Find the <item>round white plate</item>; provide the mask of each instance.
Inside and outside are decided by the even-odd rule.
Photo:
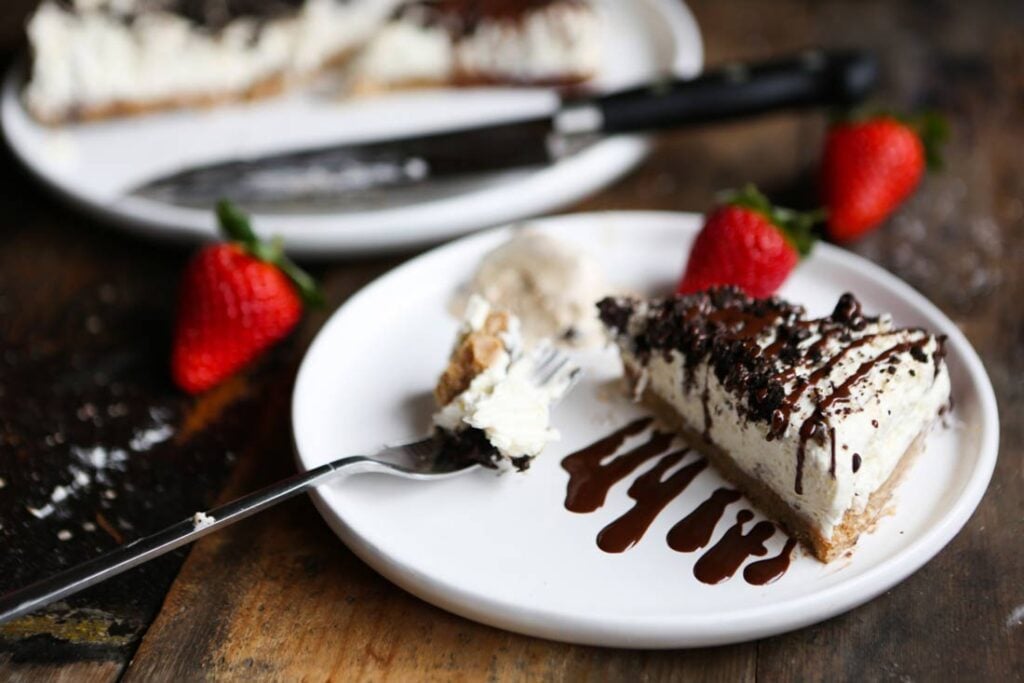
[[[998,417],[992,388],[978,357],[956,326],[918,293],[885,271],[848,252],[823,244],[791,276],[781,294],[817,315],[828,314],[843,291],[855,292],[868,311],[890,311],[898,324],[922,326],[948,336],[948,359],[956,405],[951,426],[932,431],[927,447],[895,495],[895,513],[879,521],[876,532],[863,537],[852,557],[825,565],[799,551],[787,573],[774,583],[759,587],[746,584],[740,574],[719,585],[700,584],[691,573],[698,553],[680,554],[666,546],[665,532],[724,482],[707,468],[661,513],[638,545],[620,555],[605,554],[594,543],[600,529],[631,507],[625,492],[633,476],[613,487],[604,508],[589,514],[574,514],[562,507],[568,477],[559,464],[564,456],[627,423],[640,412],[611,387],[621,368],[612,348],[581,354],[585,377],[552,415],[563,439],[547,448],[525,474],[478,471],[443,482],[413,482],[380,475],[358,475],[317,489],[312,498],[327,522],[357,555],[397,585],[445,609],[497,627],[551,639],[608,646],[666,648],[713,645],[763,637],[821,621],[873,598],[914,572],[952,539],[981,500],[997,458]],[[364,289],[333,315],[311,347],[299,373],[293,400],[294,434],[300,468],[308,469],[346,454],[371,453],[383,445],[420,437],[429,430],[432,387],[447,358],[458,325],[445,308],[454,290],[470,276],[482,254],[508,238],[508,228],[465,238],[410,261]],[[568,215],[532,223],[594,254],[616,287],[653,294],[672,290],[700,220],[695,215],[634,212]],[[730,507],[711,540],[713,544],[730,524],[739,504]],[[784,540],[778,532],[768,542],[769,556],[776,554]]]
[[[262,102],[198,111],[183,111],[58,128],[42,127],[31,118],[21,103],[22,69],[12,68],[5,82],[0,103],[0,122],[14,154],[42,181],[82,207],[127,229],[157,238],[182,240],[212,237],[216,232],[211,212],[169,205],[125,194],[145,180],[198,163],[346,141],[354,141],[534,115],[555,109],[557,94],[547,89],[432,90],[345,101],[309,90]],[[609,184],[641,161],[648,149],[644,137],[622,136],[601,142],[548,168],[483,178],[403,206],[367,210],[255,215],[254,225],[263,235],[282,235],[290,252],[312,257],[400,249],[431,243],[474,230],[544,213],[572,203]],[[701,71],[703,45],[693,16],[679,0],[597,0],[610,25],[604,63],[592,87],[604,92],[646,82],[669,73],[688,78]]]

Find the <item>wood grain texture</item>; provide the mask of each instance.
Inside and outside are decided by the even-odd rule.
[[[1024,222],[1024,3],[1010,2],[967,3],[744,1],[697,0],[691,4],[705,35],[708,63],[764,57],[811,46],[867,46],[877,50],[885,65],[881,100],[897,108],[936,106],[949,113],[955,130],[944,173],[928,178],[917,196],[883,229],[851,247],[911,283],[953,317],[981,353],[997,390],[1003,428],[1000,458],[992,485],[977,513],[948,548],[907,581],[859,609],[819,625],[755,643],[695,651],[643,652],[579,647],[528,638],[481,626],[427,605],[378,577],[338,542],[305,498],[203,540],[194,548],[150,626],[177,561],[114,589],[87,594],[59,619],[21,624],[38,632],[0,632],[0,678],[21,680],[142,680],[482,680],[990,680],[1024,680],[1024,496]],[[0,335],[4,349],[33,346],[57,364],[85,363],[134,350],[151,378],[139,383],[139,401],[172,406],[179,440],[188,433],[195,462],[215,463],[229,446],[238,462],[222,498],[246,492],[292,471],[287,404],[297,362],[330,310],[401,259],[343,261],[320,269],[330,307],[311,316],[295,339],[256,372],[200,404],[178,402],[156,376],[169,324],[172,285],[186,253],[115,234],[59,205],[27,181],[8,161],[1,170]],[[826,122],[821,113],[801,113],[663,135],[643,168],[571,210],[630,209],[704,210],[717,190],[753,180],[776,198],[801,207],[814,203],[813,172]],[[20,39],[20,16],[32,2],[19,0],[0,11],[0,47],[8,52]],[[102,396],[86,384],[74,401],[46,403],[44,391],[36,397],[40,409],[68,422],[87,395]],[[27,436],[24,414],[0,400],[0,429]],[[187,468],[177,474],[164,471],[168,484],[183,490],[206,470]],[[11,567],[53,567],[65,560],[56,557],[43,564],[8,562]],[[50,451],[29,439],[24,458]],[[90,335],[90,316],[98,316],[103,335]],[[124,588],[145,585],[149,591],[125,597]],[[38,631],[48,629],[59,637],[40,641]],[[197,498],[213,495],[213,477]],[[0,522],[8,510],[0,488]],[[138,330],[148,339],[139,357]],[[10,455],[0,445],[0,469]]]

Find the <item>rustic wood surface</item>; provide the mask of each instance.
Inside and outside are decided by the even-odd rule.
[[[955,132],[944,172],[927,180],[919,195],[882,230],[852,247],[922,290],[963,328],[987,364],[998,396],[1003,428],[996,476],[978,511],[947,549],[907,581],[861,608],[819,625],[758,642],[705,650],[645,652],[571,646],[514,635],[457,618],[408,595],[369,570],[338,541],[304,498],[203,540],[189,553],[167,558],[37,615],[0,627],[0,678],[13,680],[396,679],[833,680],[1024,680],[1024,412],[1024,3],[753,2],[691,2],[705,37],[707,62],[761,57],[810,46],[866,46],[877,50],[885,66],[880,99],[896,108],[935,106],[950,114]],[[251,372],[197,401],[181,397],[167,379],[166,360],[175,281],[188,252],[124,237],[71,210],[31,183],[7,155],[0,171],[0,476],[0,591],[187,515],[213,500],[244,493],[292,471],[288,404],[295,368],[327,312],[312,314],[297,335]],[[619,209],[702,210],[719,189],[752,180],[777,197],[802,205],[813,201],[812,170],[820,148],[824,116],[808,112],[665,135],[644,167],[574,210]],[[332,309],[402,257],[324,264],[317,269]],[[98,446],[108,462],[70,502],[42,520],[30,513],[90,460]],[[9,59],[20,46],[20,25],[31,2],[17,0],[0,12],[0,47]]]

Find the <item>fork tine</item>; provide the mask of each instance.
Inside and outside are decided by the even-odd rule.
[[[560,352],[552,346],[544,346],[536,352],[534,360],[533,375],[537,377],[545,373],[548,366],[558,357]]]
[[[571,362],[571,357],[563,351],[553,346],[546,348],[539,352],[538,358],[533,369],[533,379],[537,384],[542,386],[547,384],[554,380]]]
[[[548,365],[560,355],[560,352],[552,346],[548,346],[541,349],[540,353],[535,363],[535,373],[542,373]]]
[[[556,362],[554,362],[552,367],[548,368],[540,380],[539,384],[546,384],[550,382],[569,364],[570,360],[567,355],[560,354]]]

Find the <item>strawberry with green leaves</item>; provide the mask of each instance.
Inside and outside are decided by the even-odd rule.
[[[911,195],[920,182],[926,167],[937,167],[939,163],[938,148],[949,134],[945,121],[935,114],[926,114],[908,122],[889,114],[872,114],[835,123],[828,132],[821,170],[821,182],[824,198],[829,214],[827,229],[828,236],[838,242],[850,241],[874,229]]]
[[[721,285],[736,285],[755,298],[769,297],[779,288],[802,257],[809,253],[814,241],[812,228],[821,217],[819,213],[801,213],[772,205],[767,198],[751,185],[741,191],[725,194],[719,206],[706,216],[704,225],[693,244],[683,276],[677,288],[677,293],[686,294]]]
[[[279,242],[263,243],[255,236],[247,217],[231,204],[222,201],[216,209],[221,229],[232,241],[203,247],[188,263],[181,281],[172,354],[172,376],[177,385],[189,393],[199,393],[216,385],[249,363],[293,330],[301,318],[304,304],[320,304],[320,296],[312,279],[284,255]]]

